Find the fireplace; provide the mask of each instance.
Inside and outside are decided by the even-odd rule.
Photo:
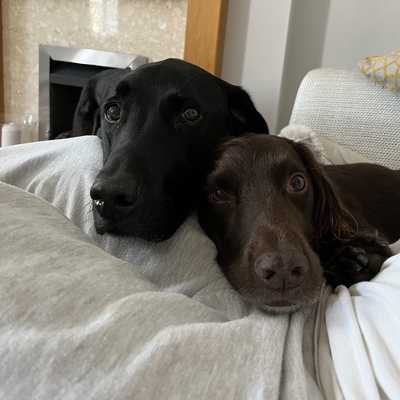
[[[89,78],[99,72],[113,68],[129,68],[134,69],[148,62],[148,58],[143,56],[88,49],[79,49],[55,46],[39,45],[39,125],[40,139],[54,139],[58,134],[71,131],[74,112],[82,90]]]

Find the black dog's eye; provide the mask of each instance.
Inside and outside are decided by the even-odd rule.
[[[221,189],[218,188],[209,193],[208,198],[210,202],[215,203],[224,203],[230,201],[230,197],[229,194]]]
[[[287,188],[288,192],[293,193],[298,193],[306,191],[307,183],[305,176],[303,174],[295,173],[297,174],[292,175],[289,180],[287,186]]]
[[[197,109],[193,108],[186,108],[181,114],[182,119],[186,122],[190,123],[194,123],[198,121],[201,117],[201,115],[199,111]]]
[[[104,111],[104,116],[106,120],[110,123],[118,123],[121,117],[121,110],[120,106],[116,103],[110,103],[105,106]]]

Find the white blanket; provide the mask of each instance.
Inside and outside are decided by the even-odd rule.
[[[388,399],[400,399],[400,253],[386,261],[379,275],[370,282],[364,282],[354,285],[349,289],[341,286],[328,298],[325,313],[324,330],[326,328],[335,372],[340,390],[336,389],[336,396],[327,396],[328,399],[361,399],[365,400]],[[330,377],[324,376],[324,361],[320,365],[321,381]],[[320,355],[325,349],[319,348]]]
[[[246,306],[224,278],[215,262],[215,248],[200,230],[195,218],[190,218],[168,242],[153,244],[134,239],[123,239],[107,235],[99,237],[94,231],[89,198],[90,186],[101,165],[102,154],[99,139],[94,136],[50,142],[43,142],[0,149],[0,180],[19,186],[51,202],[109,252],[130,262],[130,266],[119,262],[85,241],[44,203],[0,185],[0,219],[5,222],[0,229],[0,315],[0,397],[8,400],[41,399],[180,399],[320,399],[320,393],[304,366],[302,351],[303,330],[305,315],[302,311],[292,315],[268,315]]]

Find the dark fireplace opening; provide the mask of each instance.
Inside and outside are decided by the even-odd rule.
[[[82,88],[69,86],[60,84],[51,84],[50,91],[50,96],[51,100],[50,107],[50,116],[49,139],[55,139],[59,134],[71,131],[72,127],[73,118],[76,106],[79,100]]]

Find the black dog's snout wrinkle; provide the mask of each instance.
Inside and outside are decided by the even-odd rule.
[[[305,278],[308,268],[305,258],[294,254],[290,256],[290,258],[286,260],[277,252],[273,252],[269,253],[264,253],[257,258],[254,263],[254,270],[256,275],[263,281],[264,285],[270,289],[283,291],[295,288],[301,285]]]

